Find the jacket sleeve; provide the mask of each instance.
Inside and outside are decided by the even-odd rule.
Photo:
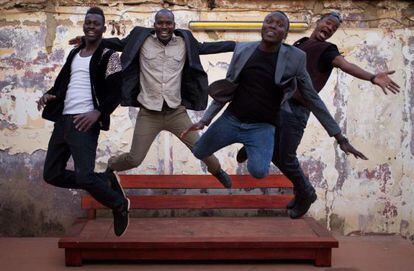
[[[312,83],[311,79],[306,69],[306,57],[304,53],[300,58],[296,79],[297,77],[298,88],[303,97],[307,101],[307,106],[315,116],[327,132],[328,132],[329,136],[333,136],[341,132],[340,128],[335,120],[329,112],[324,103],[320,98],[318,94],[315,90]]]
[[[225,103],[222,103],[215,100],[213,100],[213,101],[209,106],[204,113],[204,114],[200,121],[206,125],[207,126],[211,123],[212,119],[216,116],[225,105]]]
[[[58,87],[57,87],[62,81],[65,73],[70,73],[70,67],[71,63],[68,62],[69,57],[73,54],[75,53],[76,48],[72,49],[66,58],[65,62],[62,67],[57,76],[55,80],[54,86],[53,86],[47,91],[43,94],[55,95],[56,97],[57,93]]]
[[[124,48],[131,38],[132,32],[135,30],[132,30],[128,35],[128,36],[122,39],[116,38],[108,38],[102,39],[103,46],[106,48],[121,52],[122,52]]]
[[[122,82],[121,75],[121,67],[120,58],[118,53],[112,52],[107,65],[105,76],[105,89],[107,93],[106,98],[98,108],[102,115],[110,115],[116,108],[119,104],[121,100],[121,86]]]
[[[237,43],[234,41],[222,41],[220,42],[210,42],[198,43],[198,47],[199,53],[200,55],[207,54],[211,54],[227,52],[233,52]]]

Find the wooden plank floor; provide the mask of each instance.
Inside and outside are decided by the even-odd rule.
[[[338,247],[338,242],[328,231],[320,226],[311,218],[294,220],[284,217],[187,217],[169,218],[137,218],[131,219],[127,232],[121,237],[116,237],[113,232],[112,219],[85,220],[85,224],[79,223],[75,226],[78,232],[74,231],[72,236],[62,238],[59,242],[59,247],[66,249],[67,265],[81,265],[83,259],[98,260],[102,259],[125,260],[197,260],[274,259],[306,259],[315,260],[315,265],[329,266],[331,261],[331,248]]]
[[[76,237],[78,241],[98,240],[102,241],[123,243],[126,242],[162,242],[166,240],[187,241],[221,241],[225,242],[270,241],[314,239],[319,237],[309,225],[308,220],[303,219],[295,220],[283,217],[185,217],[173,218],[170,217],[166,218],[135,218],[131,219],[128,229],[125,234],[119,238],[114,235],[112,219],[104,219],[88,220],[80,235]]]

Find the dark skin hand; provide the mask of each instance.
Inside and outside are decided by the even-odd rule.
[[[48,103],[51,101],[55,100],[57,97],[53,95],[48,94],[44,94],[37,102],[36,100],[37,106],[38,111],[42,110],[46,105]]]
[[[201,121],[194,123],[194,124],[185,130],[180,134],[180,138],[184,138],[189,132],[193,131],[202,130],[205,126],[206,125],[202,122]]]
[[[98,110],[94,110],[92,111],[74,116],[74,121],[75,127],[78,131],[82,132],[86,132],[87,131],[91,128],[94,123],[96,123],[101,115],[101,111],[100,113]]]
[[[367,160],[369,159],[362,153],[357,150],[348,142],[345,142],[340,144],[339,145],[342,151],[344,151],[346,155],[353,154],[357,160],[359,157],[360,159]]]
[[[392,74],[396,72],[394,71],[389,71],[387,72],[382,72],[378,73],[373,81],[373,83],[381,87],[381,88],[386,96],[387,94],[386,88],[387,89],[394,94],[398,94],[396,93],[400,92],[400,86],[388,77],[389,74]]]
[[[340,133],[334,136],[337,141],[340,142],[339,145],[342,151],[344,151],[346,155],[353,154],[357,160],[359,157],[359,159],[368,160],[368,158],[361,152],[360,152],[351,145],[348,141],[349,140],[343,140],[345,139],[343,135]]]
[[[82,36],[78,36],[74,38],[69,40],[69,45],[73,45],[78,46],[82,43]]]
[[[74,117],[74,121],[75,127],[78,131],[82,132],[86,132],[87,131],[91,128],[93,124],[97,122],[101,115],[101,114],[98,110],[94,110],[92,111],[87,113],[79,114],[75,116]],[[53,95],[48,94],[44,94],[37,102],[37,108],[39,111],[43,109],[48,103],[56,99],[57,97]]]

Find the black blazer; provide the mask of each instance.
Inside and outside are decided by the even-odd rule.
[[[99,120],[100,128],[103,130],[108,130],[110,123],[110,115],[120,103],[121,95],[121,71],[111,73],[114,67],[108,67],[108,63],[112,55],[115,51],[106,49],[103,47],[101,43],[92,56],[90,63],[90,71],[92,98],[93,98],[94,108],[101,112],[101,116]],[[81,46],[73,49],[69,54],[66,61],[58,75],[52,88],[46,93],[49,94],[54,95],[58,98],[47,104],[43,110],[42,117],[51,121],[57,121],[62,115],[64,107],[64,102],[70,79],[72,61],[77,53],[84,47]]]
[[[208,97],[208,90],[207,92],[208,82],[207,75],[201,64],[199,54],[209,54],[233,51],[236,43],[233,41],[213,42],[199,43],[194,37],[190,31],[181,29],[175,29],[174,34],[183,38],[186,46],[186,61],[183,69],[181,91],[182,105],[191,110],[203,110],[207,107]],[[117,38],[103,39],[104,46],[115,50],[123,52],[121,57],[122,71],[122,96],[121,105],[139,107],[140,105],[137,98],[140,91],[139,78],[139,51],[145,40],[149,36],[155,33],[154,28],[135,27],[126,38],[121,40]]]

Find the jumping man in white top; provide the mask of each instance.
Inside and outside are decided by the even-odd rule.
[[[94,170],[97,144],[100,130],[109,130],[110,113],[118,106],[120,99],[120,74],[121,68],[118,54],[103,47],[101,42],[102,36],[106,29],[103,11],[99,8],[94,7],[89,9],[86,14],[83,26],[85,37],[85,44],[72,50],[69,55],[52,88],[39,99],[38,104],[39,111],[44,107],[43,118],[56,122],[50,139],[44,167],[44,178],[46,182],[52,185],[64,188],[83,189],[89,192],[97,201],[113,210],[115,235],[119,236],[124,233],[128,225],[128,216],[129,202],[116,179],[112,178],[105,173],[95,173]],[[71,155],[73,157],[75,170],[66,170],[67,161]]]

